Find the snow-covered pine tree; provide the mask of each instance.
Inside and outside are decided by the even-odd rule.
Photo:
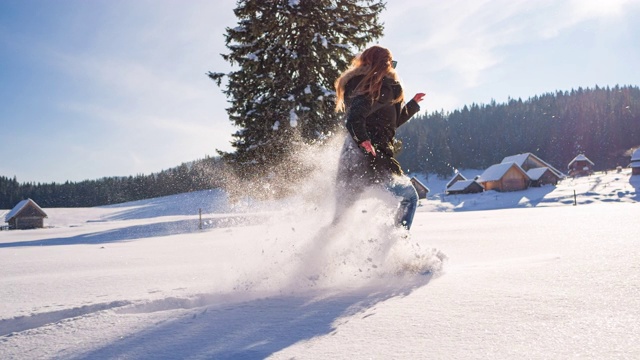
[[[238,70],[227,73],[208,73],[210,77],[220,86],[223,78],[227,81],[225,92],[231,105],[227,110],[230,120],[240,129],[233,136],[232,144],[236,152],[221,154],[226,161],[233,163],[242,175],[254,174],[264,176],[275,166],[295,168],[295,164],[288,162],[290,153],[300,142],[310,143],[327,138],[335,131],[340,119],[334,112],[335,101],[333,84],[339,75],[348,65],[354,54],[382,35],[383,26],[379,21],[379,15],[385,5],[382,1],[374,0],[239,0],[234,13],[239,20],[236,28],[226,28],[226,45],[230,52],[221,56]]]

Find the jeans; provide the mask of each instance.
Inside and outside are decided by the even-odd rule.
[[[406,176],[405,179],[393,181],[385,187],[396,196],[400,198],[400,206],[397,215],[397,224],[404,227],[409,230],[411,227],[418,203],[419,198],[416,190]]]
[[[411,227],[418,202],[418,194],[408,177],[404,176],[396,176],[392,175],[387,179],[374,184],[369,177],[368,170],[368,161],[362,151],[351,137],[346,137],[340,157],[340,162],[337,179],[336,198],[336,208],[333,223],[336,224],[342,216],[344,212],[354,204],[364,189],[370,186],[381,186],[394,195],[400,200],[400,205],[395,219],[398,226],[404,226],[407,230]]]

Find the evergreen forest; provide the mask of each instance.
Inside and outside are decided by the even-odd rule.
[[[561,171],[566,171],[568,163],[579,154],[584,154],[594,162],[596,170],[614,169],[618,166],[626,167],[629,163],[629,150],[640,145],[640,89],[636,86],[620,86],[601,88],[597,86],[593,89],[581,89],[549,93],[533,97],[525,101],[510,99],[507,103],[473,104],[447,114],[436,112],[416,117],[398,130],[397,136],[403,143],[403,150],[397,157],[408,172],[434,173],[444,177],[453,174],[455,169],[483,169],[500,162],[507,156],[531,152]]]
[[[32,198],[40,207],[89,207],[121,203],[188,192],[223,187],[225,172],[221,159],[208,157],[204,159],[182,164],[174,168],[148,175],[140,175],[124,177],[107,177],[96,180],[87,180],[79,182],[51,183],[19,183],[15,177],[11,178],[0,176],[0,209],[11,209],[20,201],[27,198]]]

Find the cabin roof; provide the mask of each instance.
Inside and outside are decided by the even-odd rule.
[[[507,171],[513,167],[515,167],[526,177],[528,177],[527,173],[522,169],[520,165],[515,162],[504,162],[499,164],[495,164],[491,166],[482,173],[479,178],[479,182],[496,181],[500,180],[507,172]]]
[[[415,177],[413,177],[410,179],[413,184],[414,184],[415,187],[416,184],[421,187],[428,192],[430,191],[428,187],[426,186]]]
[[[640,161],[640,148],[637,148],[633,153],[631,157],[631,162],[638,161]]]
[[[569,164],[568,166],[570,167],[574,162],[581,161],[586,161],[590,163],[592,165],[594,165],[594,163],[583,154],[580,154],[574,158]]]
[[[557,175],[553,173],[550,169],[546,167],[541,167],[543,168],[534,168],[527,171],[527,175],[532,179],[530,180],[539,180],[544,174],[544,173],[548,171],[557,176]]]
[[[531,153],[521,153],[523,154],[514,155],[505,157],[502,161],[502,163],[505,163],[514,162],[521,166],[524,164],[529,156],[534,155]]]
[[[505,157],[502,161],[502,163],[514,162],[522,167],[528,158],[531,157],[542,164],[548,168],[553,172],[560,178],[564,178],[566,176],[562,172],[558,170],[549,164],[532,153],[521,153],[523,154],[514,155]]]
[[[47,217],[46,213],[31,199],[26,199],[19,202],[5,217],[5,222],[8,222],[19,214],[21,211],[29,206],[31,206],[35,208],[35,210],[41,213],[43,217]]]
[[[448,190],[446,191],[462,191],[466,189],[474,183],[478,183],[474,180],[459,180],[446,189]],[[478,186],[482,186],[480,185],[478,184]]]
[[[445,187],[448,189],[451,186],[458,181],[465,180],[467,180],[461,173],[457,172],[456,173],[451,180],[447,183]]]

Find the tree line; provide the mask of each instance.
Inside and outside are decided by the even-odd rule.
[[[500,162],[506,156],[529,152],[533,153],[560,170],[566,170],[568,163],[579,154],[584,154],[595,163],[595,170],[602,170],[629,165],[629,149],[640,146],[640,89],[636,86],[619,86],[612,87],[599,87],[549,93],[533,97],[525,101],[510,99],[506,103],[496,104],[494,100],[489,104],[467,106],[449,113],[437,112],[417,117],[398,130],[398,136],[404,144],[404,150],[398,157],[404,168],[412,172],[435,173],[444,176],[451,175],[455,169],[483,169]]]
[[[184,163],[174,168],[147,175],[140,175],[124,177],[106,177],[96,180],[87,180],[78,182],[52,183],[19,183],[16,177],[10,178],[0,175],[0,209],[10,209],[23,199],[30,198],[42,207],[89,207],[121,203],[188,192],[222,187],[226,174],[223,164],[219,158],[207,157],[188,163]]]

